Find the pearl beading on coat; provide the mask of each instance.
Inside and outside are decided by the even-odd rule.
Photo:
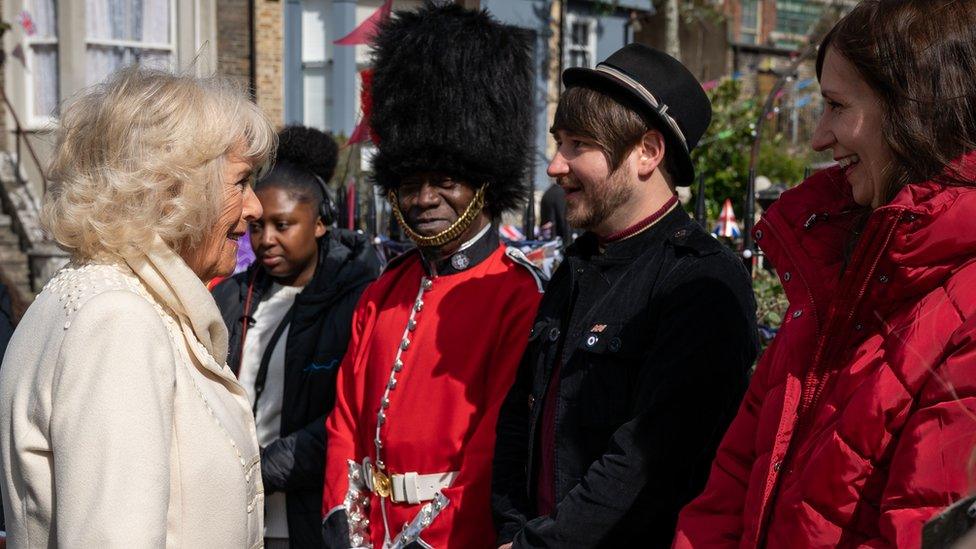
[[[128,266],[120,263],[88,263],[81,265],[70,263],[57,272],[41,290],[53,293],[63,305],[65,313],[64,331],[69,329],[75,313],[79,311],[86,301],[104,292],[121,290],[132,292],[146,300],[154,309],[166,325],[174,347],[179,350],[185,367],[193,361],[187,354],[177,335],[183,332],[172,311],[162,306],[152,295],[137,277],[130,273]],[[260,467],[260,456],[256,455],[249,461],[245,459],[240,449],[229,432],[222,424],[199,386],[191,374],[190,379],[205,408],[234,451],[240,464],[246,482],[250,482],[256,468]],[[263,508],[263,485],[259,483],[255,494],[251,498],[247,506],[247,512],[252,513],[260,507]],[[210,356],[208,351],[197,338],[190,334],[183,338],[196,347],[206,356]],[[101,274],[95,278],[100,284],[92,285],[92,274]]]

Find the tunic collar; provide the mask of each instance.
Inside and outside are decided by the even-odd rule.
[[[466,271],[479,264],[490,256],[499,247],[499,237],[496,229],[490,223],[471,239],[466,242],[454,253],[448,257],[432,263],[421,253],[422,262],[427,273],[433,276],[444,276],[451,275]]]

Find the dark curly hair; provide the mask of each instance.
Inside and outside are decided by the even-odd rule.
[[[279,141],[275,166],[256,183],[255,190],[272,187],[285,190],[297,201],[310,204],[317,210],[323,200],[322,187],[316,180],[316,176],[326,183],[331,179],[337,165],[338,145],[331,135],[314,128],[298,125],[286,127],[278,133]],[[331,201],[329,197],[324,198]]]

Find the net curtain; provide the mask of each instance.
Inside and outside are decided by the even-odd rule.
[[[86,35],[89,41],[86,48],[87,80],[88,85],[97,84],[118,68],[134,63],[156,68],[171,68],[173,53],[170,29],[171,11],[171,0],[86,0]],[[97,40],[121,40],[139,43],[138,47],[98,44]]]
[[[33,114],[38,117],[42,117],[56,115],[59,97],[58,78],[58,45],[55,43],[31,44],[32,63],[30,69],[33,87]],[[30,13],[35,29],[34,39],[57,39],[57,22],[55,4],[56,0],[32,0],[30,4]]]

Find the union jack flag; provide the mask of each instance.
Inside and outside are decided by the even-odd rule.
[[[736,239],[741,237],[741,232],[736,220],[731,200],[727,198],[724,203],[716,225],[712,232],[715,236]]]

